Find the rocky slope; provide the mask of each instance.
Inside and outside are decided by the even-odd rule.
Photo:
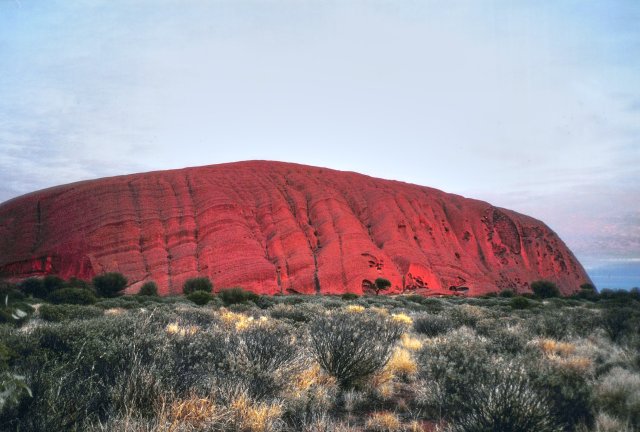
[[[200,275],[211,277],[216,288],[240,286],[262,293],[364,293],[378,276],[389,279],[393,285],[390,293],[415,292],[426,295],[460,293],[478,295],[507,288],[525,291],[531,281],[544,278],[557,282],[564,294],[569,294],[589,279],[579,262],[556,234],[538,220],[482,202],[420,186],[321,168],[277,162],[254,161],[114,177],[65,185],[28,194],[0,204],[0,274],[15,279],[46,274],[87,278],[106,271],[121,271],[133,283],[127,290],[134,293],[145,280],[156,280],[162,294],[179,293],[185,279]]]

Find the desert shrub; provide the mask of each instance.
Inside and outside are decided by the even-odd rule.
[[[24,300],[26,297],[25,293],[17,288],[15,285],[7,283],[0,283],[0,303],[12,303],[12,302]]]
[[[572,328],[571,318],[562,311],[544,310],[533,319],[528,320],[527,325],[531,333],[535,335],[557,339],[564,339],[572,335],[573,327]]]
[[[149,281],[145,283],[144,283],[140,289],[138,293],[138,295],[149,296],[158,296],[158,289],[157,284],[153,281]]]
[[[0,307],[0,324],[8,324],[11,326],[20,326],[29,320],[30,315],[32,314],[34,310],[32,306],[26,303],[20,302],[8,302],[8,297],[6,297]]]
[[[432,406],[426,406],[433,414],[444,413],[453,418],[464,415],[464,405],[472,388],[479,382],[485,381],[490,377],[493,370],[490,356],[485,343],[478,338],[473,331],[466,328],[462,328],[453,332],[431,344],[425,344],[418,356],[420,377],[432,387],[434,395],[431,399]]]
[[[255,302],[259,299],[258,295],[250,291],[245,290],[239,287],[234,287],[236,288],[224,289],[219,292],[219,296],[225,305],[229,305],[247,302],[247,301],[251,301]]]
[[[45,299],[49,293],[45,288],[44,283],[42,279],[33,277],[24,280],[19,284],[19,288],[26,294],[38,298]]]
[[[187,279],[183,285],[183,293],[186,295],[190,294],[196,291],[213,292],[213,285],[210,279],[206,277],[197,277],[193,278]]]
[[[341,299],[346,301],[355,300],[359,298],[359,297],[357,294],[353,293],[344,293],[343,295],[342,293]]]
[[[453,321],[447,317],[436,315],[422,315],[414,319],[414,328],[416,332],[427,335],[429,337],[435,337],[448,332],[454,327]]]
[[[275,305],[277,303],[270,296],[266,295],[259,295],[257,299],[254,300],[254,304],[261,309],[268,309]]]
[[[88,419],[102,419],[124,394],[114,393],[118,381],[132,382],[139,371],[132,373],[132,364],[149,362],[149,335],[158,334],[148,329],[147,317],[123,315],[78,321],[73,320],[58,324],[50,324],[36,327],[30,332],[17,334],[11,339],[12,347],[18,355],[13,365],[17,373],[25,376],[26,383],[32,391],[33,398],[22,398],[15,410],[0,413],[0,424],[10,430],[38,431],[43,430],[83,430],[82,426]],[[132,410],[144,410],[144,406],[131,405]]]
[[[94,289],[93,288],[89,282],[85,280],[74,277],[71,277],[70,279],[66,281],[65,286],[67,287],[78,288],[82,288],[90,290]]]
[[[51,293],[56,290],[60,289],[66,286],[66,284],[64,280],[58,276],[54,275],[48,275],[43,278],[43,287],[47,293]]]
[[[467,387],[467,397],[461,400],[461,405],[452,418],[451,432],[483,432],[490,431],[513,432],[557,432],[561,430],[553,417],[549,415],[549,405],[545,397],[538,393],[521,365],[511,364],[498,365],[481,379]]]
[[[594,418],[592,388],[589,381],[589,377],[584,375],[579,369],[546,362],[531,363],[531,374],[538,390],[549,402],[549,412],[566,431],[572,431],[581,424],[591,428]]]
[[[465,326],[474,328],[477,322],[487,316],[486,309],[473,305],[463,304],[455,307],[449,310],[449,315],[454,324],[455,327]]]
[[[516,296],[518,297],[513,297],[509,303],[510,306],[514,309],[527,309],[531,307],[533,303],[526,298],[521,296]]]
[[[97,300],[93,292],[85,289],[77,288],[62,288],[51,293],[47,298],[48,301],[54,304],[63,304],[86,305],[94,304]]]
[[[627,335],[636,331],[640,323],[637,310],[630,307],[624,307],[610,306],[605,308],[602,314],[602,326],[613,342],[617,342]]]
[[[501,291],[500,290],[499,296],[503,298],[511,298],[515,296],[515,291],[510,289],[505,289]]]
[[[277,396],[285,388],[290,385],[291,376],[301,369],[306,363],[302,357],[295,330],[287,325],[275,322],[261,322],[251,326],[239,334],[239,349],[245,365],[242,372],[245,376],[244,380],[249,394],[254,398],[259,400],[264,398]]]
[[[279,304],[270,309],[270,313],[271,317],[277,319],[284,319],[291,320],[295,322],[300,322],[305,323],[310,321],[313,315],[308,308],[301,306],[294,306],[283,304]]]
[[[391,287],[392,283],[387,279],[379,277],[380,278],[375,279],[373,286],[373,287],[375,291],[376,295],[379,295],[379,292],[388,290]]]
[[[505,320],[484,319],[478,322],[475,330],[477,334],[488,339],[487,350],[492,353],[497,354],[507,354],[516,355],[524,351],[529,338],[524,332],[519,329],[510,329],[505,326]]]
[[[136,302],[134,297],[122,296],[122,297],[106,299],[98,299],[94,306],[104,309],[112,309],[116,308],[129,309],[136,309],[141,307],[140,303]]]
[[[631,372],[622,368],[616,367],[600,379],[595,388],[596,404],[600,409],[625,421],[635,428],[640,428],[640,374]]]
[[[103,310],[92,306],[82,306],[74,304],[48,305],[43,303],[38,310],[38,316],[45,321],[54,322],[58,322],[77,319],[89,319],[98,317],[103,315]]]
[[[309,325],[312,355],[326,372],[337,379],[342,388],[351,388],[357,385],[364,379],[381,370],[389,360],[396,342],[404,330],[402,325],[384,316],[364,312],[356,313],[336,311],[315,318]]]
[[[93,277],[92,283],[97,295],[108,298],[119,296],[126,287],[128,282],[125,276],[120,273],[114,272],[106,273]]]
[[[204,291],[199,291],[199,290],[191,293],[186,296],[187,299],[198,305],[205,305],[210,302],[213,298],[213,296],[211,293]]]
[[[540,298],[546,298],[559,297],[560,293],[559,289],[556,284],[550,281],[542,280],[531,282],[531,288],[534,294],[535,295]]]

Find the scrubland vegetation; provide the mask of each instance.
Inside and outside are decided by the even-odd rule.
[[[301,431],[306,432],[377,431],[544,432],[548,431],[619,432],[640,430],[640,295],[637,291],[595,293],[588,287],[572,299],[556,298],[552,289],[542,286],[543,296],[520,297],[508,292],[483,298],[425,298],[417,296],[285,296],[265,297],[237,289],[213,293],[206,281],[191,282],[184,296],[159,298],[156,285],[147,285],[139,296],[117,296],[122,280],[110,275],[99,290],[81,281],[26,281],[18,288],[6,283],[1,287],[4,304],[0,315],[0,431]]]

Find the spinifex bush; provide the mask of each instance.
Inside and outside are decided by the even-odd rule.
[[[403,333],[404,327],[390,318],[374,313],[352,313],[341,311],[337,311],[318,317],[310,323],[310,332],[312,352],[316,360],[325,371],[336,378],[342,388],[350,388],[355,386],[363,380],[382,369],[390,359],[395,343]]]

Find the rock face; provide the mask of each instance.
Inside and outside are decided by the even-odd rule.
[[[564,294],[570,294],[589,279],[579,262],[555,233],[538,220],[482,202],[420,186],[368,177],[360,174],[278,162],[254,161],[114,177],[65,185],[28,194],[0,204],[0,273],[14,279],[49,274],[87,279],[102,272],[117,271],[126,275],[131,283],[128,292],[136,292],[145,280],[157,281],[161,294],[180,293],[184,280],[197,276],[208,276],[217,288],[239,286],[265,294],[286,293],[327,294],[368,292],[374,280],[381,276],[393,282],[389,293],[414,292],[425,295],[461,293],[479,295],[508,288],[526,292],[531,281],[545,279],[556,282]]]

